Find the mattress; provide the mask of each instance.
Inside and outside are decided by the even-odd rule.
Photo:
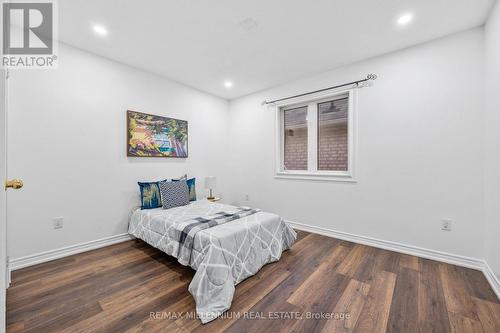
[[[265,264],[279,260],[283,251],[289,248],[296,241],[296,233],[282,218],[275,214],[260,211],[254,214],[220,225],[209,228],[196,233],[189,264],[196,272],[189,286],[189,291],[195,299],[197,315],[203,324],[216,318],[230,308],[236,284],[257,273]],[[165,210],[161,208],[146,210],[137,210],[132,214],[129,226],[129,233],[168,254],[175,256],[178,250],[179,243],[169,237],[169,231],[179,223],[201,217],[209,217],[219,212],[235,210],[234,206],[211,202],[206,200],[197,200],[188,205]]]

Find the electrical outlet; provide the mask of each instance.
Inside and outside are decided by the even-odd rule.
[[[56,229],[62,229],[63,227],[64,222],[64,218],[62,217],[57,217],[53,219],[53,228]]]
[[[441,222],[441,230],[446,231],[451,231],[452,229],[452,220],[450,219],[443,219]]]
[[[250,201],[249,196],[248,194],[245,194],[245,201]]]

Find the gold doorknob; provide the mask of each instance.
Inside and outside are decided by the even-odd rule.
[[[9,188],[18,189],[19,189],[23,187],[23,181],[19,179],[12,179],[14,180],[9,180],[5,182],[5,189]]]

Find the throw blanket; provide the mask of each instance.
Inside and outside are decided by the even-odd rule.
[[[195,236],[199,232],[206,229],[232,221],[260,212],[260,209],[254,209],[247,207],[237,207],[236,210],[227,212],[223,211],[217,213],[211,216],[205,217],[198,217],[178,224],[172,229],[174,233],[172,238],[179,243],[178,252],[175,256],[182,265],[189,265],[191,258]]]

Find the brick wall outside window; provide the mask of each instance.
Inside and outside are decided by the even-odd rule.
[[[322,126],[321,125],[318,145],[318,170],[323,170],[348,171],[348,147],[347,122]]]
[[[297,128],[285,131],[285,138],[284,161],[284,165],[287,170],[307,170],[308,164],[307,143],[307,130],[305,126],[301,128]]]
[[[337,171],[348,171],[348,146],[347,123],[321,126],[318,145],[318,170]],[[287,131],[285,135],[285,142],[284,163],[287,170],[307,170],[308,161],[307,160],[307,130],[304,128],[295,128],[293,132]]]

